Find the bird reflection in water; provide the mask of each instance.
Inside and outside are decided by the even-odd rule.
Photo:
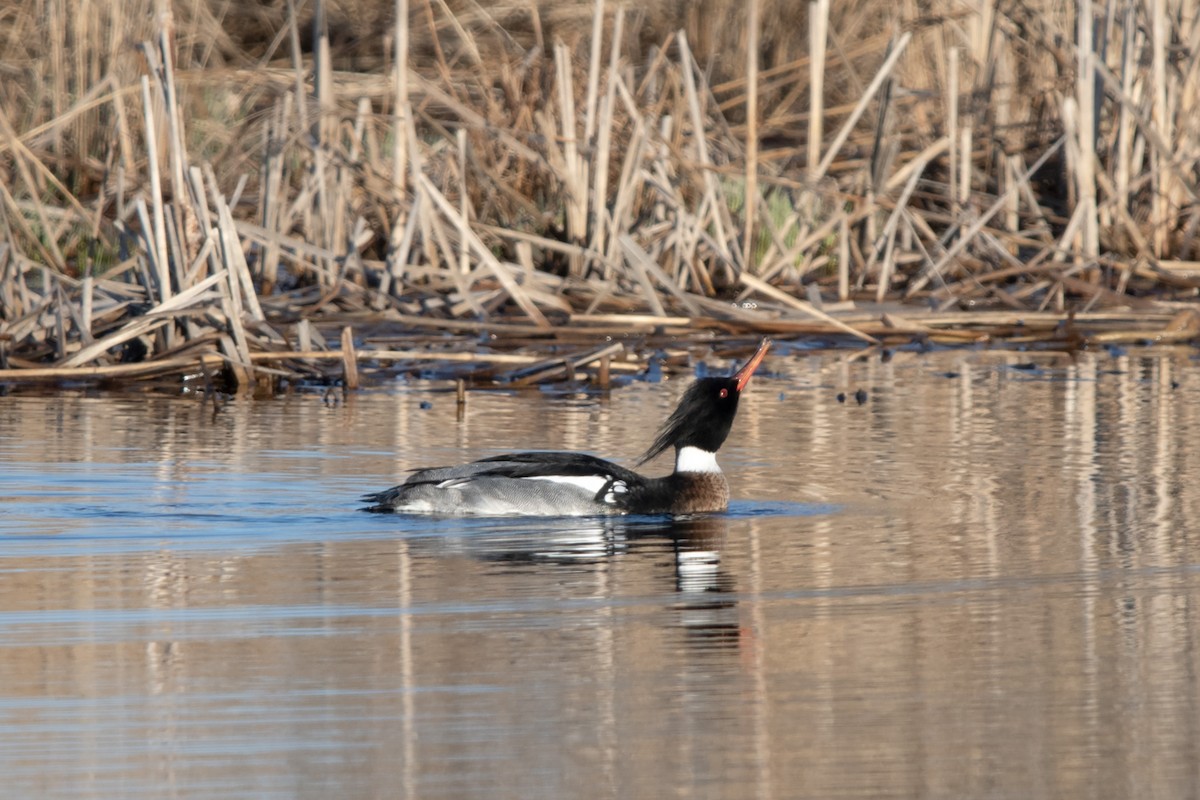
[[[671,537],[675,558],[675,578],[679,599],[674,608],[678,614],[677,626],[685,632],[687,646],[700,650],[723,650],[740,648],[743,637],[743,628],[737,606],[734,578],[728,570],[722,568],[721,555],[728,537],[729,519],[726,515],[699,515],[694,517],[675,519],[667,534]]]
[[[657,574],[664,553],[670,553],[673,561],[673,586],[677,599],[669,605],[675,618],[668,626],[684,631],[688,645],[703,649],[739,647],[743,632],[736,601],[734,576],[725,568],[722,557],[729,535],[731,518],[723,513],[670,517],[613,517],[553,519],[533,528],[524,520],[498,526],[494,524],[458,541],[470,555],[483,560],[513,566],[584,568],[588,571],[639,570],[651,564]]]

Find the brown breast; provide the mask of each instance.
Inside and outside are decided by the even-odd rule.
[[[729,499],[729,489],[727,481],[723,473],[678,473],[672,476],[676,479],[670,512],[680,514],[722,511],[727,508]]]

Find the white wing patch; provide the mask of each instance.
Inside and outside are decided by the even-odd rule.
[[[605,476],[598,475],[565,476],[561,475],[530,476],[522,480],[539,480],[576,486],[592,494],[596,494],[607,484],[608,480]]]
[[[603,497],[603,502],[610,505],[617,503],[617,496],[628,492],[628,487],[625,481],[617,480],[612,481]]]

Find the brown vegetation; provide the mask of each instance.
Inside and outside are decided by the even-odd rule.
[[[352,375],[354,359],[420,363],[437,357],[425,337],[383,354],[402,332],[491,332],[511,349],[532,339],[561,339],[576,366],[606,371],[615,352],[596,359],[598,335],[768,332],[852,337],[864,341],[1038,339],[1073,348],[1103,339],[1195,339],[1200,237],[1200,15],[1191,0],[984,2],[977,13],[955,3],[697,0],[687,3],[413,0],[237,4],[48,0],[0,5],[0,236],[0,379],[123,376],[220,368],[243,389],[264,376],[319,371],[318,349]]]

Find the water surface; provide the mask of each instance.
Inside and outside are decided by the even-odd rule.
[[[0,769],[8,797],[588,798],[1187,797],[1200,786],[1200,454],[1200,380],[1188,352],[1037,356],[971,351],[853,361],[846,355],[773,355],[752,385],[721,458],[736,498],[729,513],[684,520],[439,520],[359,513],[356,497],[401,480],[407,470],[529,447],[579,449],[632,462],[670,409],[684,383],[638,384],[610,393],[472,392],[464,420],[456,421],[453,395],[434,384],[397,384],[331,403],[317,395],[228,404],[219,414],[196,398],[73,395],[0,397]]]

